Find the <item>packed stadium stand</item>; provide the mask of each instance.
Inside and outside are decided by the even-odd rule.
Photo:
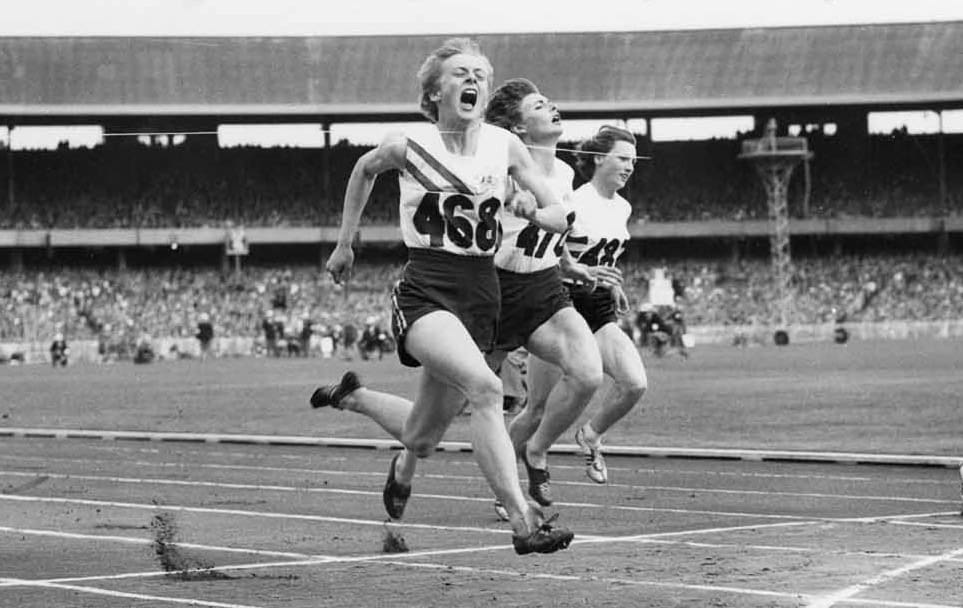
[[[307,318],[320,325],[352,323],[359,327],[369,316],[387,322],[389,288],[400,275],[401,264],[386,262],[378,264],[361,263],[348,290],[336,285],[314,266],[248,267],[240,277],[208,269],[62,270],[55,272],[0,273],[0,340],[39,339],[61,331],[76,339],[94,338],[103,333],[184,337],[193,336],[200,314],[209,314],[220,335],[255,337],[261,333],[261,323],[268,312],[285,319],[290,329]],[[881,254],[855,256],[798,258],[795,263],[793,285],[797,322],[807,324],[832,323],[845,314],[848,321],[932,321],[956,319],[963,308],[963,256],[938,256],[930,254]],[[765,259],[717,260],[654,260],[625,267],[630,299],[636,310],[647,298],[647,285],[653,267],[665,267],[676,288],[676,303],[691,325],[746,325],[767,323],[772,305],[771,275]]]
[[[253,227],[337,225],[340,215],[340,198],[322,199],[321,151],[287,148],[220,148],[204,146],[147,147],[132,141],[127,144],[52,151],[21,151],[13,154],[14,202],[0,218],[0,229],[218,227],[227,221]],[[856,160],[832,138],[815,133],[808,137],[818,152],[811,169],[812,180],[808,208],[803,207],[804,179],[798,176],[790,193],[794,217],[901,217],[963,215],[963,136],[946,137],[948,168],[947,208],[941,205],[938,181],[931,168],[936,157],[934,137],[898,133],[867,137],[867,156]],[[642,164],[625,195],[635,206],[635,218],[655,221],[745,220],[767,218],[765,195],[750,167],[737,160],[738,140],[711,140],[687,142],[662,142],[652,145],[652,160]],[[397,186],[387,175],[378,183],[363,220],[369,224],[390,224],[397,221]],[[342,193],[354,161],[366,148],[344,144],[332,147],[329,177],[334,192]],[[0,166],[0,182],[9,169]],[[574,142],[560,147],[572,149]]]

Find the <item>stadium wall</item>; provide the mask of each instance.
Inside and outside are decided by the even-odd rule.
[[[842,325],[849,332],[850,340],[904,339],[909,340],[963,338],[963,320],[930,321],[898,321],[875,323],[849,323]],[[689,332],[695,338],[696,349],[700,345],[731,345],[741,337],[747,345],[771,345],[774,327],[762,325],[752,326],[720,325],[690,327]],[[200,354],[199,344],[195,338],[161,337],[151,342],[158,359],[197,358]],[[50,363],[49,344],[42,342],[0,342],[0,362],[9,360],[13,353],[22,353],[26,363]],[[797,325],[789,328],[790,344],[832,342],[838,325],[829,323],[814,325]],[[254,356],[258,351],[256,339],[242,337],[223,337],[214,339],[213,352],[218,357]],[[78,340],[69,343],[71,364],[101,362],[97,340]]]

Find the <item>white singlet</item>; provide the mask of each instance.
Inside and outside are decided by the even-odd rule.
[[[630,237],[627,225],[631,212],[631,204],[617,193],[610,199],[603,198],[589,181],[579,187],[572,195],[572,208],[576,215],[574,223],[567,237],[567,246],[572,256],[579,262],[588,266],[605,266],[614,267],[623,252]]]
[[[403,240],[408,248],[428,248],[466,256],[493,256],[497,248],[501,230],[502,210],[508,176],[508,138],[516,136],[496,126],[481,124],[476,153],[472,156],[453,155],[447,150],[438,131],[432,130],[431,135],[421,138],[407,137],[406,167],[399,175],[400,197],[400,221]]]
[[[514,272],[528,274],[557,265],[564,245],[565,234],[546,232],[525,219],[506,213],[502,219],[504,234],[501,246],[495,256],[495,267]],[[547,178],[550,188],[568,210],[574,175],[573,169],[566,162],[555,158],[552,176]]]

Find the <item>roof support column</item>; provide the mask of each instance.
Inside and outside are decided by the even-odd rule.
[[[323,145],[321,159],[321,172],[322,184],[320,217],[323,219],[326,211],[334,204],[334,200],[331,183],[331,165],[330,161],[331,153],[331,122],[323,122],[321,126],[323,138]]]
[[[12,138],[14,126],[9,124],[7,128],[6,161],[6,189],[7,209],[12,215],[15,205],[15,182],[13,156]]]
[[[937,112],[939,123],[939,130],[937,135],[939,194],[939,199],[938,206],[941,219],[941,227],[937,245],[938,253],[945,256],[949,249],[949,236],[947,222],[950,212],[949,202],[947,192],[947,184],[943,111],[941,110]]]

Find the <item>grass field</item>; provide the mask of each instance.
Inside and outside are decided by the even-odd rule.
[[[811,450],[960,456],[963,452],[963,341],[860,341],[844,346],[816,344],[741,349],[718,346],[697,347],[690,359],[646,357],[651,388],[641,405],[609,434],[608,444],[637,446]],[[371,387],[412,397],[417,373],[390,359],[380,362],[303,359],[243,359],[164,362],[140,367],[127,363],[100,366],[80,365],[58,370],[39,365],[0,368],[0,427],[24,427],[306,435],[332,437],[387,438],[377,426],[358,416],[336,411],[310,411],[306,399],[316,384],[338,378],[345,369],[354,367]],[[445,439],[467,441],[468,417],[459,417]]]

